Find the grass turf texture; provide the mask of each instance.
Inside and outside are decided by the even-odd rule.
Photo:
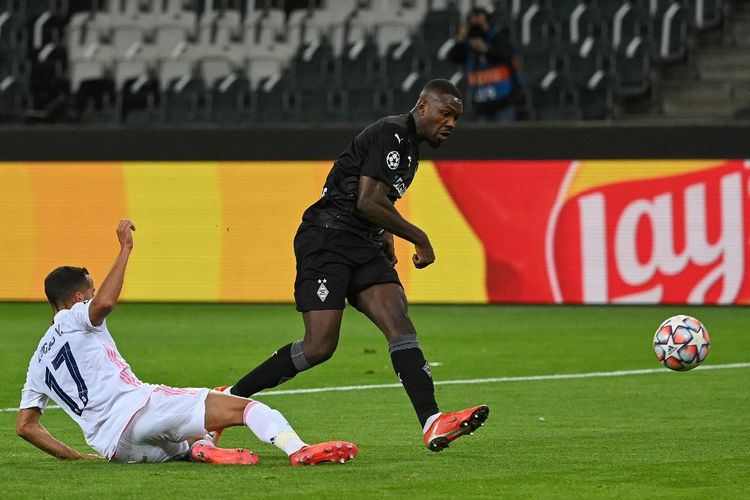
[[[243,427],[225,432],[223,446],[247,446],[261,455],[260,465],[247,467],[182,463],[125,465],[58,461],[14,436],[15,412],[1,411],[0,481],[4,498],[163,497],[188,494],[190,498],[290,497],[559,498],[750,498],[750,368],[707,371],[699,369],[686,373],[667,372],[621,377],[436,386],[440,406],[448,411],[486,402],[492,410],[487,425],[474,436],[461,438],[439,455],[424,448],[419,427],[404,391],[398,388],[257,397],[283,412],[305,440],[349,439],[359,444],[361,455],[349,465],[291,468],[282,452],[260,443]],[[411,312],[436,381],[462,379],[656,368],[651,346],[653,332],[663,319],[677,313],[693,314],[707,325],[712,343],[707,365],[750,361],[750,307],[665,307],[413,306]],[[178,386],[214,386],[233,382],[278,347],[301,336],[301,319],[291,306],[238,305],[122,304],[107,321],[121,351],[141,380]],[[339,349],[333,359],[283,385],[278,389],[396,383],[384,339],[368,321],[350,308],[346,312]],[[51,316],[47,304],[0,304],[0,337],[5,361],[1,364],[0,408],[17,407],[27,363]],[[61,410],[49,409],[41,422],[56,436],[79,450],[89,451],[78,428]]]

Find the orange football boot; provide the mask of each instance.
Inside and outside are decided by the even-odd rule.
[[[196,462],[216,464],[237,464],[252,465],[257,464],[259,460],[259,456],[249,450],[243,448],[227,449],[213,446],[206,442],[194,444],[191,448],[190,452],[192,460]]]
[[[485,405],[481,405],[455,412],[441,414],[432,424],[424,435],[424,440],[426,445],[431,451],[438,452],[448,447],[450,442],[466,434],[473,434],[473,432],[483,425],[489,414],[489,408]]]
[[[290,456],[290,462],[292,466],[309,465],[313,465],[324,462],[343,463],[354,458],[358,455],[358,448],[355,444],[343,441],[331,441],[318,444],[305,446]]]

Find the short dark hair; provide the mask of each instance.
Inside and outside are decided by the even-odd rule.
[[[475,7],[470,10],[470,11],[467,17],[467,18],[471,18],[473,16],[480,15],[484,15],[487,20],[491,22],[492,14],[488,9],[487,9],[483,7]]]
[[[83,267],[62,266],[55,269],[46,276],[44,283],[45,293],[50,304],[54,306],[60,305],[71,296],[74,292],[85,290],[89,285],[88,277],[89,273],[87,269]]]
[[[450,80],[444,79],[433,79],[425,84],[422,90],[422,93],[431,92],[436,92],[442,94],[448,94],[453,96],[462,101],[463,97],[460,91]]]

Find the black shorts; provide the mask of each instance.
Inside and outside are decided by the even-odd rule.
[[[297,232],[294,242],[297,271],[294,294],[297,311],[304,312],[315,310],[340,310],[345,308],[345,299],[357,308],[356,294],[376,284],[385,283],[397,283],[401,285],[397,272],[387,259],[381,247],[376,243],[349,231],[304,224]]]

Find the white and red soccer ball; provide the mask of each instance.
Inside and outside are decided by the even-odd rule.
[[[705,360],[709,352],[710,340],[708,332],[702,323],[695,318],[685,315],[676,315],[665,320],[659,327],[654,336],[654,351],[657,358],[665,367],[678,371],[686,371],[695,368]]]

